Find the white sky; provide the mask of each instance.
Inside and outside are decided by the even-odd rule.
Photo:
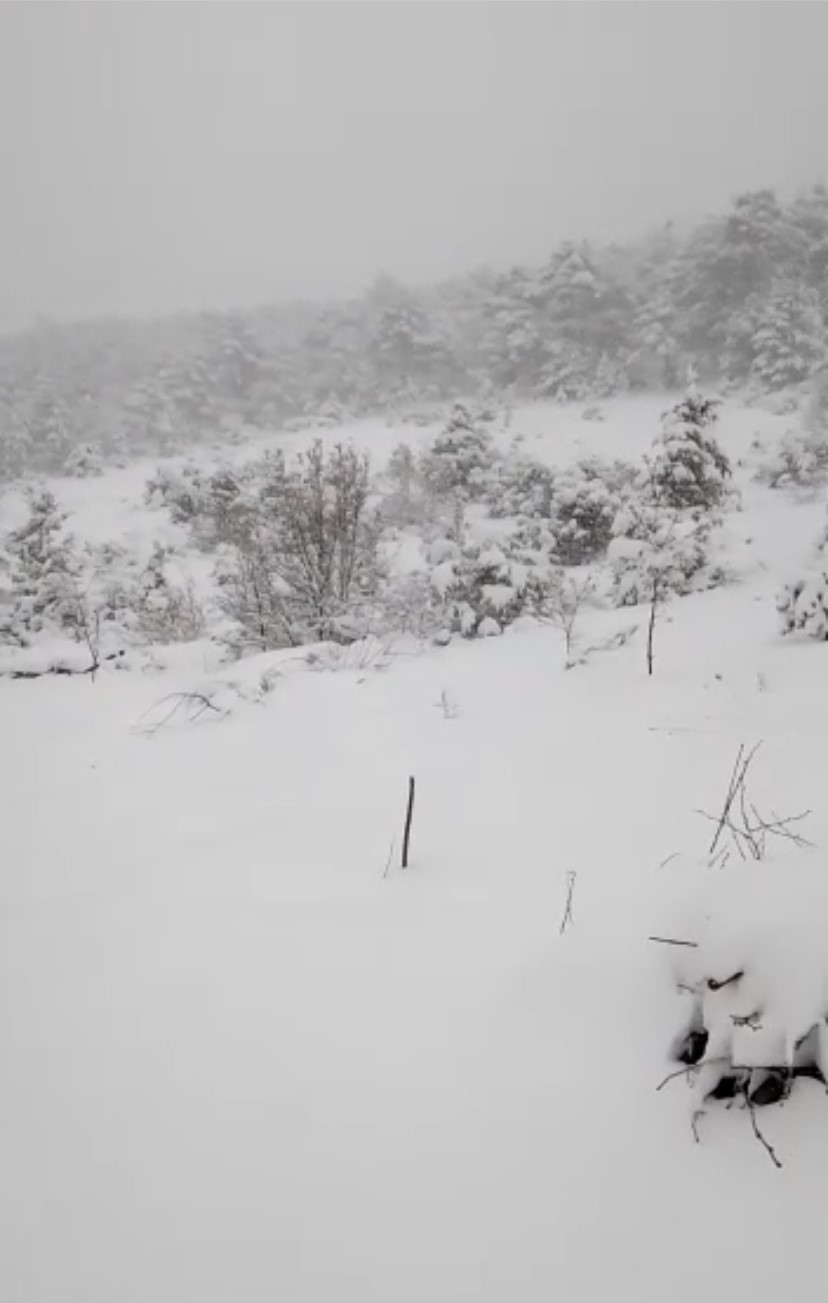
[[[769,184],[785,191],[828,174],[828,5],[817,3],[680,0],[544,3],[408,0],[271,3],[17,3],[0,3],[0,328],[27,324],[38,312],[61,317],[108,313],[146,313],[357,291],[380,270],[419,280],[465,270],[485,260],[500,264],[543,258],[560,238],[583,235],[623,238],[669,217],[688,218],[718,208],[739,189]]]

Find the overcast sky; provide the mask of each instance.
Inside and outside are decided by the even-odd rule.
[[[25,325],[38,313],[64,317],[116,312],[141,314],[357,291],[381,269],[422,281],[489,261],[500,264],[543,258],[561,237],[625,237],[670,217],[682,219],[714,210],[740,189],[773,184],[784,192],[828,174],[828,4],[681,1],[540,3],[408,0],[271,3],[18,3],[0,3],[0,327]]]

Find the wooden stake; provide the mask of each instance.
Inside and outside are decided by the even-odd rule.
[[[408,868],[409,858],[409,846],[414,807],[415,795],[415,780],[413,776],[409,778],[408,799],[402,847],[402,856],[401,865],[403,869]]]

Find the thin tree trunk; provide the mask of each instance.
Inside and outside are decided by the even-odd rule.
[[[402,850],[402,868],[407,868],[409,860],[409,850],[410,838],[414,807],[415,793],[415,780],[413,776],[409,778],[409,789]]]
[[[651,597],[650,616],[649,621],[647,643],[647,657],[648,675],[652,677],[654,668],[654,637],[659,594],[658,585],[658,581],[654,578]]]

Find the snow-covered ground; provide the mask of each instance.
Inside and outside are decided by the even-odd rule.
[[[762,1111],[762,1128],[784,1165],[776,1171],[741,1110],[710,1109],[693,1143],[690,1094],[681,1078],[657,1092],[684,1009],[664,948],[648,942],[697,876],[711,833],[697,810],[718,810],[739,743],[763,740],[753,779],[757,804],[785,813],[811,808],[807,837],[828,849],[827,648],[779,638],[773,597],[808,554],[826,508],[753,486],[748,467],[737,473],[745,507],[728,520],[728,544],[739,582],[667,606],[657,633],[655,677],[646,677],[643,611],[590,612],[581,632],[582,649],[631,622],[642,626],[632,642],[565,672],[560,634],[539,629],[423,653],[346,659],[339,670],[314,668],[287,651],[219,670],[185,651],[167,672],[0,683],[3,865],[0,904],[0,1300],[4,1303],[500,1303],[591,1303],[610,1294],[649,1303],[710,1297],[757,1303],[819,1291],[824,1277],[821,1224],[828,1168],[828,1100],[817,1082],[801,1082],[788,1104]],[[641,454],[654,435],[662,401],[610,403],[601,425],[549,407],[516,413],[504,440],[524,432],[531,452],[549,459]],[[72,485],[73,526],[93,537],[141,529],[143,472]],[[163,697],[230,679],[246,691],[223,694],[232,711],[147,729],[146,715]],[[790,422],[729,404],[721,417],[721,442],[738,461],[758,431],[770,445]],[[411,868],[397,868],[408,775],[417,777]],[[820,908],[821,849],[801,852],[812,924]],[[381,454],[412,432],[365,425],[353,432]],[[254,700],[262,672],[282,666],[270,692]],[[572,873],[572,922],[559,934]]]

